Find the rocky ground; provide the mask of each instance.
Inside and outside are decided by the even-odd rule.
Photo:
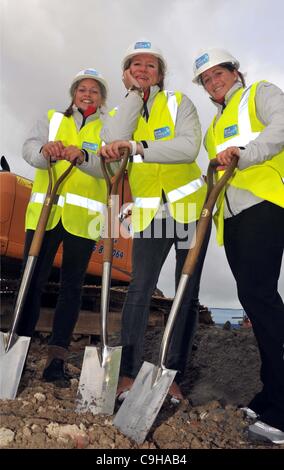
[[[76,337],[72,343],[68,363],[68,370],[73,376],[71,388],[61,389],[41,381],[41,375],[45,361],[47,338],[39,336],[33,340],[28,359],[26,370],[21,382],[16,400],[1,401],[0,447],[18,449],[158,449],[252,449],[284,447],[252,443],[247,440],[247,428],[249,421],[238,407],[239,404],[246,404],[261,387],[258,379],[259,369],[259,361],[257,348],[251,328],[233,329],[223,329],[219,327],[200,325],[195,341],[193,354],[182,386],[186,399],[177,406],[173,406],[166,400],[145,442],[139,446],[120,433],[112,424],[112,417],[75,413],[75,399],[83,356],[84,348],[87,343],[88,337]],[[145,359],[152,363],[156,360],[161,337],[160,328],[147,332]]]

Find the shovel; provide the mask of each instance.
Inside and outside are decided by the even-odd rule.
[[[86,346],[85,350],[80,378],[76,400],[77,404],[76,411],[82,413],[90,411],[94,414],[103,414],[112,415],[114,410],[120,367],[122,347],[110,347],[108,344],[107,319],[109,308],[109,298],[111,278],[111,272],[113,252],[113,242],[112,231],[115,225],[116,215],[118,212],[117,202],[118,196],[118,184],[125,170],[128,160],[129,152],[125,150],[122,158],[122,162],[119,169],[115,175],[110,177],[111,169],[107,170],[105,160],[101,157],[101,163],[102,169],[107,185],[108,193],[107,216],[107,231],[104,237],[104,246],[101,303],[101,319],[100,331],[101,347]]]
[[[60,185],[65,178],[71,171],[75,163],[71,163],[52,188],[52,172],[49,158],[48,161],[48,168],[49,182],[46,195],[38,222],[34,235],[21,281],[15,306],[11,330],[8,333],[0,332],[0,399],[14,399],[16,396],[31,338],[26,336],[18,336],[16,333],[23,307],[43,240],[46,227],[56,193]]]
[[[167,369],[165,365],[169,343],[174,324],[179,310],[188,281],[192,277],[202,245],[210,223],[213,209],[219,194],[226,183],[232,175],[237,164],[237,157],[234,157],[231,164],[220,180],[213,186],[213,168],[220,165],[215,159],[211,161],[207,171],[208,187],[207,194],[201,215],[196,228],[196,237],[195,245],[189,251],[185,261],[175,297],[172,306],[165,329],[161,343],[158,361],[158,365],[156,366],[148,362],[144,362],[131,388],[114,419],[113,424],[125,435],[135,441],[139,444],[143,443],[168,393],[168,391],[176,375],[176,370]]]

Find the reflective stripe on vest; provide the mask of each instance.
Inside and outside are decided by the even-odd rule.
[[[189,183],[167,193],[166,196],[170,203],[173,203],[199,190],[205,183],[204,179],[201,177],[195,180],[194,180]],[[161,199],[160,197],[135,197],[134,202],[135,206],[139,208],[156,209],[160,205]]]
[[[61,123],[64,116],[64,114],[63,113],[55,112],[52,117],[49,124],[49,133],[48,140],[50,141],[54,141],[59,128]]]
[[[35,192],[37,193],[32,193],[30,198],[30,202],[43,204],[45,200],[46,196],[46,193],[41,193]],[[64,197],[61,195],[56,195],[53,204],[60,206],[61,207],[65,206],[64,205]]]
[[[177,114],[178,108],[178,104],[176,96],[174,92],[170,91],[164,90],[164,93],[167,99],[167,106],[171,116],[174,126],[176,123]],[[140,164],[145,162],[140,154],[136,154],[131,158],[131,162]]]
[[[243,132],[241,146],[245,146],[247,143],[252,142],[262,133],[266,126],[260,120],[257,116],[255,99],[258,85],[261,82],[255,82],[252,86],[233,96],[224,113],[224,120],[216,124],[214,133],[214,129],[215,117],[211,124],[206,139],[206,145],[210,159],[215,157],[218,150],[235,144],[235,138],[229,138],[226,144],[222,148],[218,143],[222,142],[225,137],[225,129],[236,123],[236,117],[243,121],[239,127],[240,133]],[[236,169],[234,174],[229,183],[229,185],[240,190],[248,191],[261,199],[269,201],[274,204],[284,207],[284,188],[282,181],[284,182],[284,149],[270,159],[258,164],[253,165],[241,170]],[[224,218],[224,189],[219,196],[217,203],[217,211],[214,216],[214,220],[217,228],[217,240],[220,245],[223,245]],[[246,124],[247,119],[243,116],[248,116],[250,122]],[[238,112],[242,104],[242,113]],[[252,133],[251,129],[257,131]]]
[[[196,179],[185,185],[179,187],[174,190],[171,191],[166,195],[169,201],[172,203],[189,195],[195,192],[201,188],[205,183],[204,179],[201,177],[197,179]]]
[[[173,122],[175,127],[176,122],[178,107],[177,99],[175,93],[172,91],[170,91],[164,90],[164,93],[167,99],[167,105]]]
[[[159,197],[135,197],[134,199],[134,203],[136,207],[144,209],[155,209],[159,207],[161,198]]]
[[[106,205],[98,201],[93,200],[85,197],[70,193],[67,193],[65,197],[61,195],[57,195],[54,204],[63,207],[65,203],[68,204],[81,207],[90,210],[90,211],[104,213],[104,208],[105,210]],[[40,203],[43,204],[45,199],[46,195],[45,193],[33,193],[30,198],[30,202]]]
[[[159,213],[164,212],[178,222],[183,223],[193,222],[199,218],[206,191],[206,185],[201,178],[201,172],[196,162],[176,163],[170,163],[146,162],[139,153],[132,158],[129,164],[129,180],[134,203],[132,214],[132,224],[134,233],[143,231]],[[182,96],[181,92],[160,91],[154,99],[148,122],[140,116],[138,120],[137,127],[133,134],[134,140],[139,141],[145,140],[151,142],[161,140],[166,141],[174,139],[179,107],[182,101]],[[165,211],[163,208],[163,192],[167,200]]]
[[[139,154],[135,154],[137,155],[134,155],[131,159],[133,163],[143,163],[144,161],[141,155]]]
[[[66,196],[66,204],[74,205],[77,206],[90,210],[94,212],[98,212],[103,213],[106,206],[106,205],[98,201],[94,200],[81,196],[75,194],[67,193]]]
[[[239,135],[236,136],[223,143],[216,146],[217,153],[222,151],[229,147],[234,146],[238,147],[245,146],[249,142],[255,139],[259,136],[260,132],[253,132],[251,129],[251,124],[250,119],[248,102],[251,89],[251,86],[250,86],[243,91],[242,97],[239,104],[238,111],[238,125]]]

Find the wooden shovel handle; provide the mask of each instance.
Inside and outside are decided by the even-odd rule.
[[[220,166],[216,159],[212,159],[208,167],[207,176],[207,182],[208,186],[206,198],[201,214],[200,218],[197,224],[195,235],[195,244],[189,251],[183,267],[182,274],[186,274],[191,277],[195,268],[202,245],[212,217],[212,213],[219,194],[233,174],[238,162],[238,157],[234,156],[230,164],[224,174],[219,181],[213,184],[213,176],[217,166]]]
[[[118,195],[118,185],[125,171],[127,164],[129,156],[129,149],[125,148],[123,151],[121,163],[119,168],[115,174],[111,176],[108,168],[104,158],[101,158],[101,166],[106,182],[108,191],[107,212],[107,230],[106,235],[104,238],[104,251],[103,262],[111,262],[113,255],[113,245],[112,230],[114,229],[116,218],[117,213],[118,215],[118,207],[115,205],[118,203],[117,198],[113,197]]]
[[[108,195],[113,194],[117,194],[117,192],[118,184],[124,173],[125,172],[128,161],[129,155],[129,149],[124,147],[122,155],[121,163],[117,172],[113,175],[110,170],[110,167],[106,166],[108,165],[103,157],[101,157],[101,167],[104,177],[105,178],[108,190]]]
[[[48,165],[47,169],[48,169],[49,180],[48,187],[45,199],[42,208],[36,229],[33,238],[31,246],[29,252],[29,256],[34,256],[35,258],[39,254],[44,235],[53,203],[58,189],[60,185],[63,181],[69,174],[75,165],[76,161],[72,162],[65,171],[58,179],[52,188],[52,175],[50,158],[47,159]]]

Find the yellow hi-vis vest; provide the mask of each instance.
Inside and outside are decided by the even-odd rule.
[[[143,231],[151,222],[159,208],[163,190],[169,205],[170,213],[173,218],[179,222],[192,222],[199,218],[206,193],[206,185],[202,177],[200,169],[196,163],[165,164],[144,162],[140,155],[135,155],[128,168],[130,185],[134,203],[132,210],[132,223],[134,232]],[[174,138],[177,112],[182,98],[181,92],[160,91],[155,97],[148,122],[141,116],[138,121],[138,125],[133,136],[135,141],[148,140],[168,140]]]
[[[53,205],[47,226],[47,230],[53,229],[61,219],[64,228],[71,234],[85,238],[95,240],[99,239],[103,221],[103,215],[107,198],[107,189],[104,179],[96,178],[85,173],[74,167],[71,172],[59,187],[58,195]],[[49,141],[61,140],[65,146],[74,145],[80,148],[85,148],[89,154],[89,158],[98,158],[96,152],[100,145],[101,141],[99,136],[102,125],[101,120],[92,121],[86,125],[78,132],[73,116],[66,117],[61,113],[50,110],[48,116],[50,122],[49,129]],[[48,186],[48,170],[37,168],[30,201],[26,213],[26,229],[32,229],[36,228]],[[53,181],[57,180],[70,164],[68,161],[62,160],[52,164]]]
[[[257,117],[255,105],[255,95],[259,81],[245,89],[241,88],[232,97],[220,118],[215,124],[215,117],[208,130],[206,137],[206,145],[210,159],[214,158],[220,152],[231,146],[244,147],[251,141],[257,138],[260,133],[265,129],[265,125]],[[269,160],[241,170],[236,169],[233,176],[229,182],[231,186],[249,191],[256,196],[280,206],[284,208],[284,149]],[[224,214],[224,200],[225,188],[220,195],[217,202],[217,211],[214,216],[214,220],[217,228],[217,241],[221,246],[223,242]],[[224,173],[218,172],[218,178]]]

